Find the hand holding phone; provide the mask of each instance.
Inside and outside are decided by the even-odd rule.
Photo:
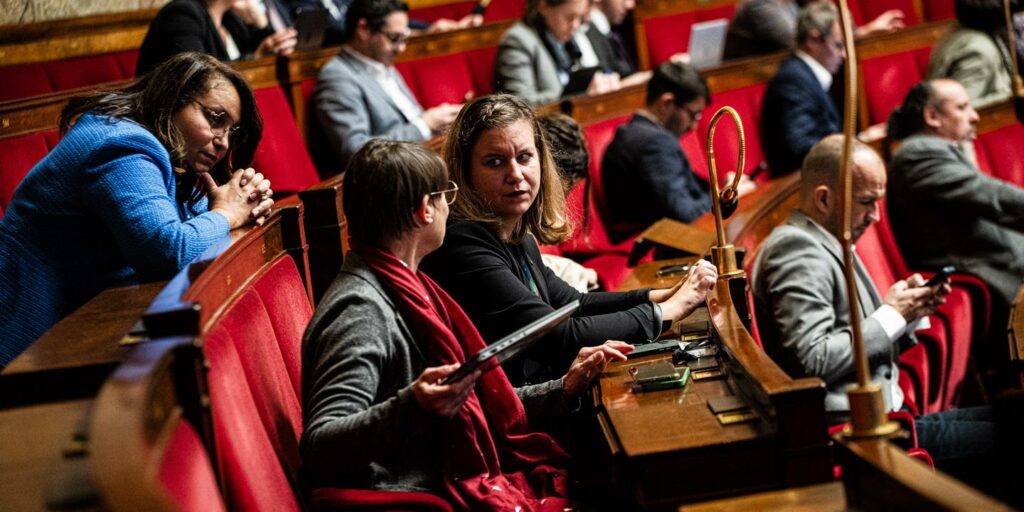
[[[945,282],[952,274],[956,272],[956,267],[951,265],[943,267],[939,272],[937,272],[922,286],[927,287],[932,287],[940,284]]]

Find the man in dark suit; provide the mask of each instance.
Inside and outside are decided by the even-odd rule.
[[[794,55],[785,61],[768,85],[763,99],[760,123],[760,135],[769,170],[773,178],[798,170],[811,147],[827,135],[841,131],[841,118],[828,94],[832,78],[845,59],[842,34],[839,27],[837,10],[831,2],[815,2],[799,12],[797,27],[797,49]]]
[[[585,34],[591,43],[598,58],[603,63],[608,62],[609,70],[617,73],[622,77],[630,75],[637,70],[632,57],[626,49],[618,33],[612,28],[622,24],[626,16],[635,7],[635,0],[598,0],[591,7],[589,23]]]
[[[964,87],[949,78],[923,81],[911,89],[902,106],[893,112],[889,122],[889,136],[903,139],[890,164],[889,203],[893,231],[909,264],[917,268],[936,269],[954,264],[960,271],[975,274],[987,283],[992,292],[992,327],[1000,332],[1005,325],[1013,299],[1024,278],[1024,189],[982,173],[964,150],[974,137],[978,116]],[[1005,347],[1005,333],[999,335],[998,346]],[[1005,360],[1004,351],[998,351],[995,356]]]
[[[710,98],[710,92],[705,81],[692,66],[670,62],[660,65],[648,83],[645,106],[636,112],[627,124],[620,126],[604,155],[601,169],[607,204],[609,234],[617,241],[636,234],[664,216],[684,222],[690,222],[711,209],[711,201],[707,182],[693,173],[689,162],[680,145],[679,138],[696,127]]]

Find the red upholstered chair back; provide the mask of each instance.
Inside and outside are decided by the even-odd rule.
[[[526,0],[493,0],[487,8],[485,12],[485,22],[490,22],[494,21],[518,19],[522,17],[525,11],[527,2]]]
[[[594,254],[612,252],[628,254],[632,245],[632,240],[627,240],[615,245],[610,241],[604,221],[607,217],[603,183],[600,169],[604,153],[608,145],[614,137],[616,128],[627,121],[630,116],[622,116],[582,127],[590,155],[590,197],[584,198],[583,183],[578,184],[569,196],[567,208],[582,224],[583,200],[589,201],[590,214],[586,232],[580,229],[575,232],[570,240],[561,246],[564,252],[571,254]]]
[[[0,140],[0,164],[0,208],[6,209],[9,204],[15,190],[20,182],[33,166],[49,152],[50,148],[43,133],[35,133],[13,138]]]
[[[453,20],[457,20],[465,16],[471,12],[477,2],[471,0],[423,7],[411,8],[409,11],[409,18],[430,22],[443,18]]]
[[[914,0],[854,0],[849,3],[852,17],[858,26],[873,20],[886,11],[892,9],[897,9],[903,12],[904,22],[907,26],[919,24],[921,20],[916,8]]]
[[[298,510],[295,487],[299,464],[298,441],[302,433],[300,374],[300,357],[301,336],[312,314],[302,279],[291,257],[283,254],[251,278],[212,320],[203,336],[205,352],[210,364],[209,383],[214,413],[214,430],[219,460],[227,489],[227,496],[232,508],[271,510]]]
[[[43,66],[38,63],[28,63],[0,67],[0,74],[3,78],[0,82],[0,101],[8,101],[53,92],[54,88]]]
[[[922,0],[922,4],[924,12],[924,16],[926,20],[931,21],[951,19],[955,19],[955,0]]]
[[[217,480],[202,441],[191,424],[186,421],[178,421],[171,432],[164,448],[164,456],[157,467],[157,479],[162,484],[177,510],[184,512],[214,512],[227,510],[219,490]]]
[[[666,61],[674,54],[687,51],[689,42],[691,28],[694,23],[719,19],[731,20],[735,10],[735,5],[712,7],[661,16],[648,17],[643,20],[643,29],[646,39],[648,61],[652,69],[661,63]]]
[[[864,89],[867,98],[869,124],[884,123],[893,109],[901,104],[909,89],[925,77],[927,62],[931,52],[931,47],[924,47],[902,52],[878,56],[861,60]]]
[[[426,109],[442,103],[462,103],[468,95],[472,96],[476,95],[473,75],[468,58],[468,53],[461,52],[401,63],[397,66],[419,102]]]
[[[255,90],[254,95],[264,121],[263,134],[254,159],[253,167],[270,179],[275,193],[275,198],[281,198],[318,183],[320,179],[308,153],[302,150],[305,146],[284,93],[280,87],[273,86]]]
[[[979,164],[985,163],[992,176],[1014,184],[1020,187],[1024,187],[1024,126],[1018,122],[980,135],[975,144],[975,149]]]
[[[130,50],[60,60],[20,64],[0,67],[0,101],[19,99],[59,91],[113,82],[133,78],[138,50]]]
[[[708,180],[709,171],[705,153],[705,147],[711,119],[716,111],[723,106],[730,106],[737,111],[743,124],[746,146],[745,162],[743,172],[749,175],[763,162],[764,156],[758,129],[762,100],[766,86],[765,82],[714,93],[710,104],[705,108],[703,116],[694,134],[689,134],[681,140],[695,173]],[[732,119],[728,117],[717,124],[714,144],[716,163],[720,180],[724,183],[726,173],[736,169],[739,142]],[[769,173],[760,173],[758,180],[766,180]]]

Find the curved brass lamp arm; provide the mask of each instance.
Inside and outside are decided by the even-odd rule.
[[[888,420],[881,385],[871,382],[862,326],[862,315],[854,268],[853,241],[852,236],[853,142],[856,136],[857,74],[857,63],[853,34],[852,23],[847,0],[839,0],[838,4],[846,54],[845,83],[843,144],[840,171],[842,194],[840,194],[842,208],[840,241],[843,248],[844,270],[849,308],[852,344],[857,383],[847,390],[851,414],[851,423],[843,434],[854,437],[874,437],[891,435],[899,430],[898,424]]]
[[[741,178],[745,160],[745,137],[741,120],[737,112],[729,106],[724,106],[715,113],[710,122],[706,145],[706,153],[709,166],[709,183],[711,191],[713,216],[715,220],[717,239],[717,245],[712,248],[712,260],[717,266],[719,279],[729,279],[745,276],[744,272],[739,268],[736,259],[734,247],[726,242],[723,223],[725,218],[729,217],[735,210],[738,204],[738,185]],[[719,192],[717,165],[713,146],[714,136],[718,122],[727,114],[731,116],[736,127],[739,141],[739,152],[735,176],[732,183]]]
[[[713,200],[713,208],[719,247],[726,244],[723,225],[724,218],[728,218],[735,209],[735,204],[738,198],[738,186],[742,176],[742,171],[745,165],[745,136],[740,116],[732,107],[722,106],[711,119],[706,144],[706,153],[709,166],[709,173],[711,193]],[[717,124],[725,114],[731,115],[736,128],[739,142],[738,159],[733,182],[727,185],[725,189],[718,191],[718,175],[713,143]],[[732,207],[724,209],[729,210],[723,214],[723,207],[727,203]]]

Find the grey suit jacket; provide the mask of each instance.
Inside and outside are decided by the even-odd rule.
[[[974,274],[986,281],[1004,307],[1008,307],[1024,277],[1024,189],[981,173],[956,146],[941,138],[927,135],[918,135],[906,139],[894,155],[889,169],[888,204],[893,230],[903,253],[913,268],[936,269],[946,265],[956,265],[959,270]]]
[[[537,31],[520,21],[509,28],[503,36],[497,49],[494,68],[495,90],[514,94],[535,105],[553,102],[561,98],[563,87],[558,76],[558,70],[554,59],[550,54]]]
[[[419,491],[443,494],[444,490],[441,474],[442,432],[446,420],[419,407],[410,385],[430,363],[381,282],[356,252],[349,252],[338,276],[318,306],[304,335],[302,345],[302,389],[305,430],[300,445],[303,461],[303,477],[309,486],[367,487],[373,489]],[[564,397],[560,379],[515,389],[525,408],[533,430],[539,425],[552,426],[563,420],[570,404]]]
[[[763,245],[757,257],[752,280],[757,321],[765,351],[792,377],[815,376],[825,381],[827,390],[825,405],[826,411],[845,411],[849,409],[845,388],[856,381],[853,360],[851,330],[845,279],[842,268],[842,252],[838,240],[829,236],[802,212],[794,209],[786,224],[775,228]],[[858,284],[862,315],[867,316],[862,323],[863,336],[874,381],[882,386],[886,405],[889,410],[902,403],[902,392],[895,384],[898,380],[896,363],[900,342],[913,343],[909,336],[892,343],[878,320],[867,317],[883,303],[857,257]]]
[[[1009,56],[1004,43],[981,31],[959,27],[943,35],[937,42],[929,60],[927,74],[927,78],[949,78],[957,80],[965,87],[974,106],[978,108],[1009,98],[1011,94],[1011,82],[1008,60]]]
[[[322,67],[312,99],[317,119],[329,144],[344,164],[372,137],[382,137],[398,140],[417,141],[424,140],[423,133],[401,111],[396,104],[380,86],[363,63],[344,50]],[[399,73],[392,69],[402,92],[411,99],[414,105],[419,106]]]

